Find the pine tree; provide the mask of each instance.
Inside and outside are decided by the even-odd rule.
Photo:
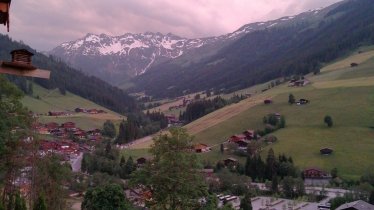
[[[243,210],[252,210],[251,197],[249,193],[247,193],[241,201],[240,204],[240,209]]]
[[[274,193],[278,192],[278,178],[275,174],[272,178],[272,192]]]
[[[124,144],[126,141],[126,137],[127,133],[126,128],[126,122],[123,120],[120,124],[119,128],[119,132],[115,142],[118,144]]]
[[[267,158],[266,161],[266,178],[269,180],[271,180],[274,175],[276,175],[276,161],[273,149],[271,147],[268,152]]]
[[[369,197],[369,202],[370,204],[374,205],[374,190],[372,190]]]
[[[132,157],[130,156],[127,161],[125,165],[126,170],[127,174],[131,174],[134,170],[135,172],[136,167]]]
[[[19,193],[17,193],[15,197],[15,199],[14,210],[27,210],[26,205],[26,204],[25,200],[21,197]]]
[[[324,117],[324,122],[326,123],[328,127],[332,127],[333,125],[333,121],[331,116],[327,115]]]
[[[288,103],[292,105],[293,104],[295,103],[295,98],[293,94],[290,94],[289,96]]]
[[[34,206],[33,210],[47,210],[46,204],[45,201],[44,196],[40,195],[37,200]]]

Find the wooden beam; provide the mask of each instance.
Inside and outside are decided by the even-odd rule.
[[[13,75],[21,76],[32,77],[48,79],[50,78],[50,71],[46,70],[39,69],[31,70],[21,70],[13,68],[4,67],[0,67],[0,73],[8,74]]]

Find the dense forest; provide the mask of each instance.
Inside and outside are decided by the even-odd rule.
[[[229,99],[225,99],[218,96],[212,99],[203,99],[195,101],[187,105],[186,111],[185,111],[181,114],[179,118],[183,121],[188,123],[193,121],[223,107],[229,105],[233,103],[237,103],[246,98],[245,96],[241,95],[235,95]]]
[[[37,66],[38,68],[51,70],[51,77],[49,80],[41,79],[33,79],[33,81],[47,89],[52,89],[59,88],[62,93],[67,91],[80,96],[116,112],[123,114],[138,110],[138,106],[135,100],[118,88],[110,85],[102,80],[93,76],[88,76],[81,72],[68,66],[67,64],[51,56],[47,56],[37,52],[26,45],[12,40],[12,39],[4,35],[0,35],[0,45],[2,46],[0,50],[0,60],[11,60],[10,51],[17,49],[26,49],[35,54],[32,59],[33,65]],[[10,80],[15,82],[24,92],[30,91],[25,78],[15,77],[9,77]]]
[[[187,92],[195,92],[213,88],[219,90],[223,89],[229,92],[244,88],[276,78],[303,74],[318,71],[322,65],[350,52],[362,45],[374,44],[374,5],[371,0],[364,0],[360,1],[348,1],[328,11],[322,19],[314,22],[302,22],[284,27],[274,27],[248,34],[234,43],[224,48],[211,57],[184,67],[171,62],[162,64],[134,80],[138,87],[133,90],[145,90],[148,95],[159,97],[182,95]]]

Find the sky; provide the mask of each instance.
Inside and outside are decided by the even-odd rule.
[[[137,33],[152,32],[171,33],[188,38],[195,38],[220,35],[232,32],[248,23],[265,21],[293,15],[309,10],[330,5],[341,0],[13,0],[11,5],[10,26],[10,33],[6,32],[6,27],[0,27],[0,33],[7,34],[15,40],[21,41],[40,51],[47,51],[64,42],[78,39],[89,33],[115,35],[121,35],[127,33]]]

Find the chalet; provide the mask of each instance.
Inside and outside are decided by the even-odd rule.
[[[299,105],[304,105],[309,103],[309,100],[305,99],[301,99],[298,101],[296,101],[296,104]]]
[[[62,116],[67,115],[67,113],[62,111],[49,111],[48,114],[50,116]]]
[[[180,122],[179,121],[177,117],[173,115],[166,115],[165,117],[167,118],[168,122],[168,124],[172,124]]]
[[[52,130],[58,128],[59,126],[59,124],[54,122],[49,122],[51,123],[47,123],[45,126],[48,130]]]
[[[238,146],[240,149],[246,149],[248,145],[250,142],[249,140],[240,140],[235,142]]]
[[[193,148],[196,153],[201,153],[210,151],[210,147],[209,149],[208,145],[204,144],[200,144],[202,143],[195,145],[194,144]]]
[[[255,131],[253,130],[247,130],[242,133],[246,136],[246,139],[250,140],[254,139],[255,135]]]
[[[355,67],[359,66],[358,65],[357,63],[352,63],[350,64],[352,68]]]
[[[64,131],[59,131],[54,133],[53,134],[53,135],[59,138],[67,138],[68,137],[68,133],[67,133]]]
[[[50,132],[48,128],[46,127],[40,127],[36,129],[38,133],[39,134],[46,135],[50,134]]]
[[[346,203],[342,205],[335,209],[338,210],[374,210],[374,205],[373,205],[361,200],[358,200],[350,203]]]
[[[82,131],[83,130],[79,130],[77,131],[76,131],[73,133],[75,137],[79,138],[80,139],[85,139],[87,135],[86,132]]]
[[[146,202],[151,200],[152,198],[152,193],[151,191],[140,188],[136,188],[138,189],[131,189],[125,190],[125,195],[128,200],[134,205],[141,207],[145,207],[145,204]]]
[[[298,80],[292,80],[290,81],[288,86],[291,87],[301,87],[305,86],[310,83],[310,81],[306,79],[302,79]]]
[[[317,168],[308,168],[303,171],[304,178],[307,179],[320,179],[331,178],[331,175],[322,170],[321,170]]]
[[[61,127],[67,129],[71,129],[76,127],[75,123],[73,122],[66,122],[62,124]]]
[[[274,102],[270,99],[265,99],[264,102],[264,104],[272,104]]]
[[[102,140],[102,136],[100,135],[88,135],[88,139],[91,141],[101,141]]]
[[[224,160],[223,161],[225,166],[234,165],[235,165],[239,162],[234,158],[230,158],[232,157],[228,158]]]
[[[329,148],[322,148],[320,151],[321,154],[324,155],[328,155],[332,154],[333,150]]]
[[[90,109],[86,111],[88,112],[86,113],[93,114],[98,114],[99,113],[97,109]]]
[[[77,108],[76,107],[75,112],[79,113],[82,112],[86,112],[86,109],[81,108]]]
[[[88,136],[89,135],[96,136],[101,136],[101,130],[99,129],[95,129],[87,131]]]
[[[143,165],[148,161],[147,158],[143,157],[141,157],[136,160],[138,166]]]
[[[245,140],[247,139],[246,135],[242,134],[239,134],[231,136],[228,140],[230,142],[236,143],[236,142]]]
[[[40,147],[39,149],[47,154],[48,153],[53,153],[56,149],[56,143],[51,141],[43,140],[40,143]]]
[[[183,107],[184,107],[191,103],[192,101],[193,100],[183,98]]]

